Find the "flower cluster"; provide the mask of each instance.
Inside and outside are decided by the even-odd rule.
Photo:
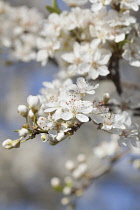
[[[65,177],[64,178],[64,182],[60,182],[62,181],[57,177],[53,177],[51,180],[51,185],[53,188],[53,189],[62,193],[64,197],[61,200],[62,205],[69,205],[73,203],[76,195],[76,197],[78,197],[82,195],[84,191],[84,189],[82,189],[82,186],[87,182],[88,184],[89,180],[89,169],[87,161],[86,155],[82,154],[79,154],[77,157],[77,161],[73,162],[75,161],[70,160],[66,161],[65,166],[66,169],[69,173],[69,175]]]
[[[75,1],[68,0],[65,2],[72,6],[77,6],[68,11],[63,11],[59,14],[55,13],[50,14],[48,18],[46,19],[38,12],[34,9],[29,9],[25,7],[20,7],[14,8],[1,1],[0,21],[2,22],[6,20],[5,24],[1,24],[0,29],[1,36],[0,41],[1,46],[7,47],[11,49],[11,52],[14,57],[25,62],[29,61],[33,59],[45,65],[48,61],[49,58],[55,58],[58,62],[61,68],[59,75],[62,79],[79,75],[83,75],[90,79],[96,79],[99,75],[104,76],[109,75],[108,65],[111,55],[115,49],[115,43],[125,42],[127,35],[131,33],[133,28],[136,24],[136,19],[130,15],[130,9],[138,10],[139,1],[114,1],[108,0],[104,1],[96,0],[90,0],[93,6],[89,9],[81,9],[79,6],[88,2],[87,0]],[[126,54],[134,46],[124,46],[125,51],[122,56],[126,59]],[[108,10],[104,7],[110,3],[111,8]],[[139,50],[135,49],[135,55],[139,54]],[[116,10],[114,5],[119,6],[120,10]],[[136,63],[140,62],[139,56],[135,56],[138,61]],[[131,60],[130,55],[127,59]],[[11,33],[8,33],[9,29]]]
[[[58,64],[59,70],[57,74],[57,78],[51,82],[43,82],[43,87],[37,96],[30,95],[27,99],[27,105],[18,105],[18,113],[25,118],[25,124],[18,130],[19,138],[15,140],[7,139],[1,145],[6,149],[19,148],[22,143],[32,139],[39,135],[42,141],[47,142],[51,145],[56,145],[74,134],[84,124],[89,122],[98,129],[110,134],[112,137],[110,142],[103,141],[99,146],[93,148],[93,158],[96,163],[103,161],[103,167],[98,166],[101,170],[91,173],[88,160],[84,154],[79,154],[76,161],[68,160],[65,166],[70,175],[64,178],[64,182],[61,182],[59,178],[55,177],[51,180],[51,184],[54,189],[61,192],[64,196],[60,202],[64,205],[74,205],[74,201],[75,197],[81,196],[86,188],[96,179],[107,173],[111,168],[115,162],[125,155],[125,149],[118,146],[127,146],[130,150],[131,146],[140,147],[140,141],[138,137],[138,125],[133,122],[130,115],[134,108],[139,108],[139,104],[131,105],[132,100],[127,99],[126,110],[123,106],[123,99],[120,97],[121,102],[109,103],[110,97],[109,93],[102,92],[102,96],[100,99],[96,90],[99,86],[99,80],[107,76],[114,84],[119,95],[121,95],[123,91],[121,84],[121,79],[119,73],[119,60],[123,58],[128,61],[131,66],[140,67],[140,33],[139,26],[135,17],[131,16],[131,9],[138,12],[140,0],[63,0],[67,5],[71,7],[69,11],[62,11],[58,8],[56,0],[55,0],[52,7],[46,6],[50,13],[48,18],[44,18],[36,9],[29,9],[24,6],[15,8],[0,0],[0,21],[5,23],[0,25],[0,44],[1,48],[9,48],[13,57],[24,62],[35,60],[45,66],[50,59]],[[133,163],[134,167],[139,168],[139,162],[134,158]],[[91,8],[86,9],[80,7],[90,2]],[[117,105],[117,109],[111,110],[111,104]],[[130,114],[126,112],[127,108],[131,109]],[[92,81],[98,79],[98,82]]]
[[[65,168],[67,171],[67,175],[63,178],[65,179],[61,180],[57,177],[53,177],[50,182],[53,189],[58,192],[62,194],[61,204],[65,206],[71,205],[75,203],[77,198],[81,196],[82,196],[86,189],[90,186],[92,182],[103,174],[108,170],[112,163],[115,158],[117,162],[117,157],[118,155],[118,160],[121,153],[119,146],[118,148],[117,140],[116,136],[113,137],[114,141],[112,142],[102,142],[102,144],[98,146],[93,148],[93,153],[87,155],[82,153],[78,154],[76,160],[67,160],[65,163]],[[99,165],[104,165],[103,169],[99,170]],[[91,170],[92,167],[92,172]]]
[[[52,187],[56,192],[61,193],[62,197],[61,200],[61,204],[65,206],[76,206],[76,202],[78,198],[84,194],[88,187],[90,187],[92,183],[94,183],[96,179],[97,179],[103,176],[108,172],[109,172],[114,165],[122,158],[126,155],[128,154],[128,150],[124,150],[124,149],[119,147],[118,142],[118,135],[114,134],[112,134],[109,142],[103,141],[98,145],[93,147],[93,152],[87,155],[82,153],[78,154],[76,160],[67,160],[65,163],[65,168],[67,171],[67,176],[66,174],[62,180],[58,177],[53,177],[50,181],[50,183]],[[135,147],[131,147],[129,152],[130,152],[132,156],[129,155],[127,158],[127,161],[132,163],[132,165],[135,169],[139,170],[140,168],[140,163],[139,152]]]
[[[89,1],[87,0],[76,0],[78,1],[72,0],[63,0],[66,4],[72,7],[80,6],[85,4]]]
[[[25,62],[27,62],[31,60],[36,59],[36,48],[37,48],[36,44],[36,40],[39,35],[40,27],[40,23],[41,24],[43,20],[43,16],[35,9],[34,8],[30,9],[25,6],[17,7],[12,7],[6,3],[2,1],[0,1],[0,22],[5,24],[0,24],[0,46],[3,47],[9,48],[11,51],[12,57],[16,58],[17,60],[21,60]]]
[[[92,10],[96,12],[97,11],[101,10],[104,7],[111,4],[112,2],[112,7],[116,5],[116,6],[120,7],[121,10],[127,10],[131,9],[135,11],[138,11],[139,9],[140,1],[138,0],[89,0],[92,4]]]
[[[132,66],[136,67],[140,67],[140,37],[136,37],[129,42],[131,43],[126,43],[123,48],[124,50],[123,55],[122,53],[122,57],[126,60],[130,62],[128,63]]]
[[[59,80],[55,80],[51,83],[47,82],[42,83],[46,87],[41,90],[42,95],[36,96],[29,96],[27,99],[28,107],[24,105],[19,105],[18,110],[19,114],[26,118],[26,124],[19,130],[20,142],[24,142],[23,138],[25,138],[28,133],[29,137],[27,140],[32,139],[35,135],[40,133],[42,141],[48,141],[50,145],[55,145],[71,135],[80,128],[81,124],[91,121],[95,124],[98,125],[98,129],[101,129],[107,132],[118,134],[120,137],[120,145],[127,145],[130,140],[134,146],[139,146],[137,126],[131,122],[131,118],[127,112],[123,112],[120,114],[116,114],[110,113],[109,109],[104,105],[109,98],[108,94],[105,95],[103,100],[101,102],[97,97],[93,97],[95,90],[99,86],[98,84],[94,86],[86,82],[84,78],[81,77],[77,79],[77,83],[73,84],[72,79],[67,79],[63,84]],[[85,100],[87,95],[92,95],[91,100]],[[33,125],[29,125],[28,118],[29,118],[33,121]],[[9,149],[9,148],[5,142],[3,146]]]
[[[96,79],[100,76],[107,76],[110,72],[109,63],[113,53],[116,52],[116,47],[119,46],[119,53],[123,51],[122,57],[129,61],[130,65],[140,67],[139,37],[139,30],[137,26],[136,19],[130,15],[130,9],[138,10],[139,1],[120,1],[120,2],[108,0],[107,1],[89,0],[92,4],[91,9],[81,9],[71,1],[65,1],[71,6],[75,6],[69,11],[63,11],[59,14],[53,13],[49,15],[48,19],[44,19],[35,9],[29,9],[25,7],[20,7],[14,8],[1,1],[0,20],[2,21],[6,20],[5,24],[1,24],[0,28],[1,36],[0,40],[1,46],[8,47],[11,49],[15,57],[24,61],[28,61],[34,59],[42,63],[45,66],[49,58],[55,57],[62,68],[58,75],[61,80],[55,80],[51,83],[45,82],[40,96],[29,96],[27,100],[28,106],[22,105],[18,106],[18,111],[22,116],[26,118],[26,124],[19,131],[20,141],[28,135],[30,139],[40,132],[42,140],[48,139],[50,144],[55,144],[73,134],[82,124],[92,120],[100,129],[114,133],[118,133],[121,138],[120,144],[127,144],[127,140],[130,139],[134,145],[138,145],[137,130],[137,126],[133,124],[127,112],[116,114],[111,113],[108,108],[104,106],[106,98],[101,101],[99,99],[91,97],[91,100],[86,100],[86,95],[93,95],[98,85],[94,86],[90,85],[83,77],[78,78],[75,85],[69,77],[74,77],[80,75],[84,76],[87,80]],[[135,30],[135,35],[129,44],[126,41],[126,37],[130,32],[134,33]],[[9,139],[3,144],[5,148],[10,148],[14,147]],[[88,1],[77,1],[78,5],[86,3]],[[33,126],[29,125],[28,118],[33,121]],[[108,11],[104,6],[110,4],[111,7]],[[120,7],[119,11],[115,9],[115,5]],[[10,29],[11,33],[7,33]],[[95,12],[95,5],[97,9]]]

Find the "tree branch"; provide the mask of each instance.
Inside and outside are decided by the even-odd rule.
[[[120,52],[117,51],[113,53],[110,59],[109,66],[110,74],[108,75],[111,80],[113,81],[116,87],[118,94],[121,95],[122,93],[122,88],[121,84],[120,75],[119,68]]]
[[[129,149],[126,150],[120,153],[117,153],[110,161],[110,162],[109,166],[107,166],[95,172],[94,175],[90,176],[89,178],[89,182],[85,184],[81,187],[80,190],[82,190],[83,191],[87,189],[89,187],[90,187],[93,182],[98,179],[104,176],[109,173],[115,164],[119,161],[126,155],[128,154],[129,150]],[[76,192],[78,190],[79,190],[79,189],[78,189],[73,190]]]

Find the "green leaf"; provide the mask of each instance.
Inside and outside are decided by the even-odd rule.
[[[46,9],[51,13],[55,13],[60,14],[61,12],[61,11],[58,6],[57,3],[57,1],[55,0],[53,0],[52,6],[48,6],[47,4]]]
[[[126,39],[118,43],[119,49],[123,49],[121,48],[123,47],[125,43],[131,43],[131,41],[130,41]]]
[[[57,1],[58,0],[53,0],[53,4],[52,2],[53,8],[58,8]]]
[[[51,13],[55,13],[60,14],[62,12],[57,8],[55,8],[50,6],[46,6],[46,9]]]
[[[14,130],[14,132],[18,132],[20,130]]]
[[[55,187],[53,187],[54,190],[58,192],[63,192],[63,188],[65,187],[59,186]]]

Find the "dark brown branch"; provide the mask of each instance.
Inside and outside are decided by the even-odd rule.
[[[110,74],[108,75],[110,79],[114,82],[115,85],[118,93],[120,96],[122,93],[122,89],[120,77],[119,66],[119,62],[120,58],[119,56],[119,52],[114,53],[116,52],[114,52],[111,57],[110,59],[109,66]]]
[[[49,62],[56,66],[57,68],[59,66],[57,60],[54,58],[49,58]]]

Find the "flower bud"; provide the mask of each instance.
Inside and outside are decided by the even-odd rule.
[[[57,177],[53,177],[51,180],[51,186],[54,188],[56,188],[60,186],[60,179]]]
[[[28,114],[28,115],[33,121],[34,117],[34,114],[31,109]]]
[[[73,181],[72,177],[68,176],[67,175],[64,179],[64,181],[66,184],[67,185],[72,186],[73,185]]]
[[[105,93],[103,99],[104,103],[106,104],[110,99],[110,94],[109,93]]]
[[[5,140],[2,144],[2,146],[6,149],[18,148],[20,145],[20,140],[18,139],[19,140],[14,140],[14,141],[10,139]]]
[[[48,136],[48,140],[50,145],[56,145],[58,142],[56,138],[56,135],[52,134],[49,133]]]
[[[41,140],[44,142],[48,141],[47,140],[47,135],[44,133],[42,133],[41,136]]]
[[[70,195],[72,191],[71,187],[67,186],[66,185],[63,189],[63,194],[66,195]]]
[[[12,147],[15,148],[19,148],[20,146],[20,140],[19,139],[17,140],[12,141]]]
[[[68,160],[65,165],[65,168],[70,171],[72,171],[75,167],[75,165],[73,161],[69,160]]]
[[[79,154],[77,157],[78,162],[81,163],[86,161],[86,156],[83,154]]]
[[[30,108],[32,109],[33,113],[35,113],[39,110],[41,106],[41,102],[39,96],[34,96],[30,95],[27,99],[27,102]]]
[[[18,113],[24,117],[27,117],[28,113],[28,107],[24,105],[19,105],[18,108]]]
[[[60,134],[59,132],[56,138],[58,141],[61,141],[65,139],[66,137],[65,133],[64,132],[60,132]]]
[[[18,131],[20,137],[26,137],[28,133],[28,130],[25,128],[23,128]]]
[[[2,144],[2,145],[5,149],[9,149],[13,148],[12,143],[13,141],[10,139],[5,140]]]
[[[88,167],[86,163],[82,163],[73,171],[72,176],[76,179],[80,179],[87,171]]]
[[[63,197],[61,200],[61,204],[64,205],[64,206],[69,204],[70,203],[70,199],[67,197]]]

